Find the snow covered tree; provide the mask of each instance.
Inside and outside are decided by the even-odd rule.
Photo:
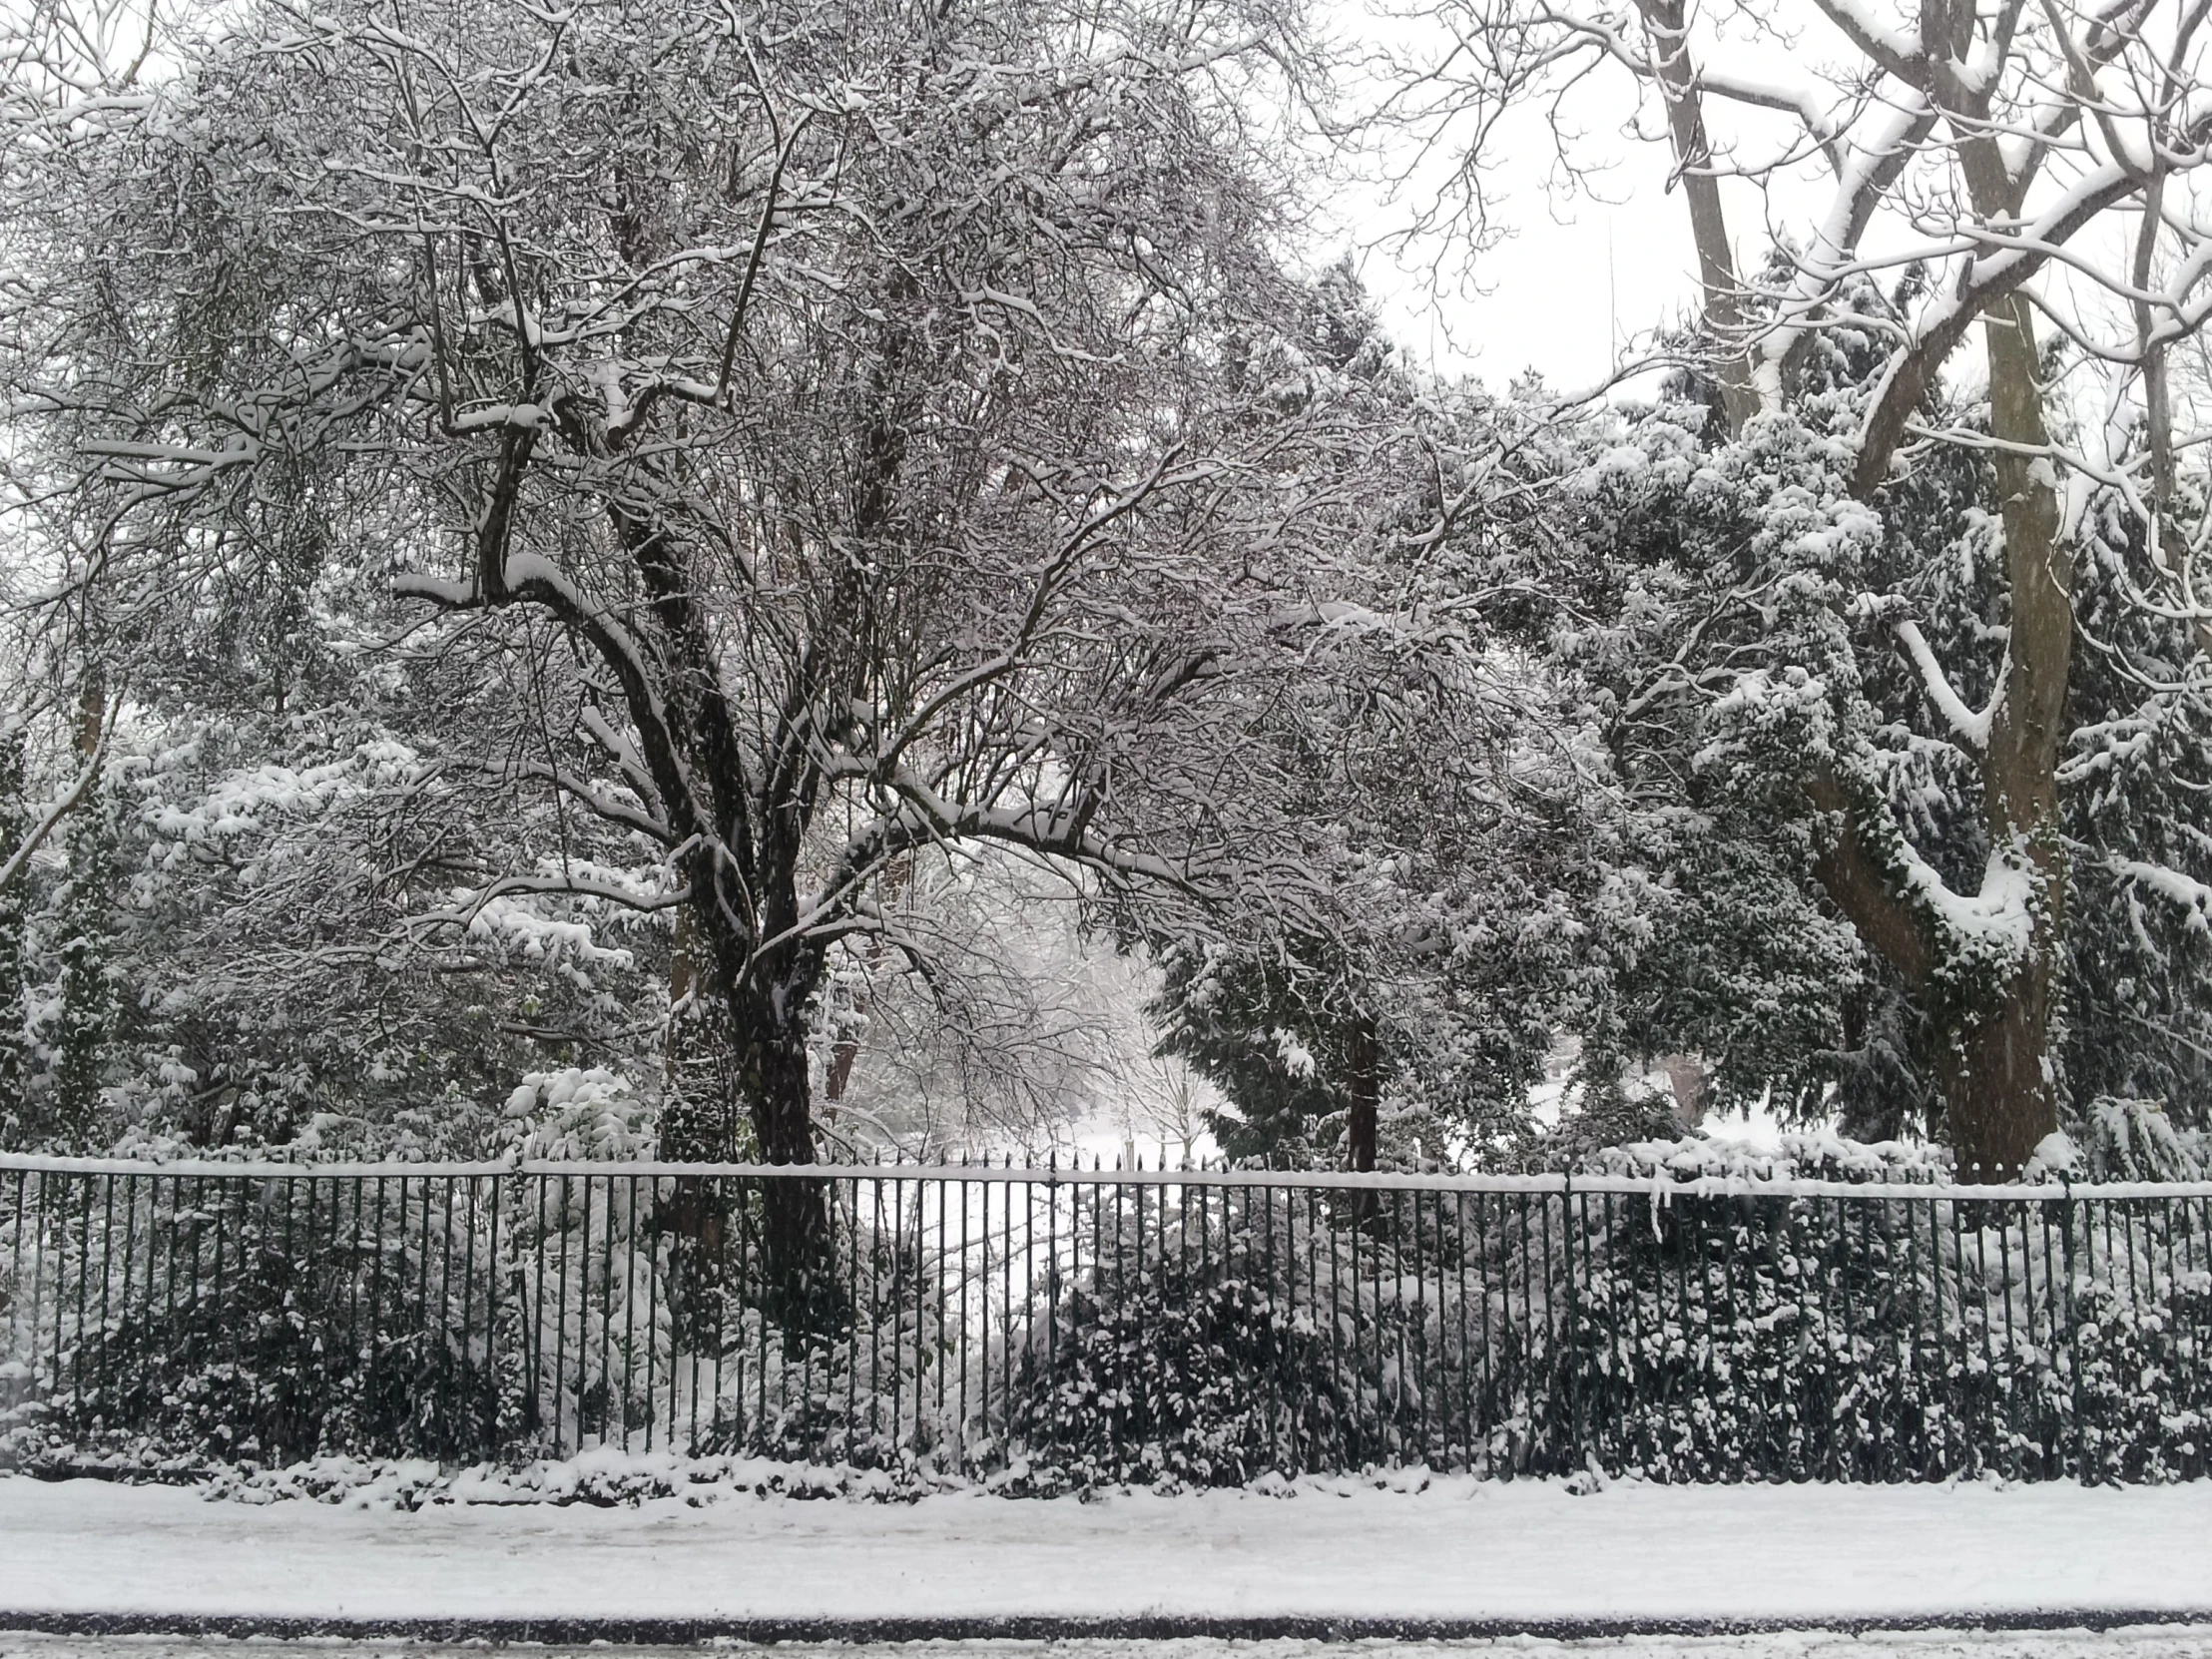
[[[2191,556],[2201,517],[2177,449],[2169,360],[2208,314],[2198,278],[2209,247],[2193,203],[2208,158],[2201,7],[2144,0],[2096,10],[2012,0],[1922,7],[1908,15],[1839,0],[1786,9],[1732,5],[1701,21],[1674,0],[1640,0],[1633,16],[1516,0],[1441,8],[1452,46],[1435,73],[1409,83],[1393,112],[1459,152],[1462,227],[1486,222],[1482,153],[1502,111],[1540,109],[1550,92],[1610,70],[1634,114],[1658,114],[1686,206],[1705,302],[1699,332],[1669,348],[1709,389],[1597,455],[1586,482],[1611,524],[1626,507],[1646,550],[1621,575],[1620,628],[1647,636],[1641,669],[1607,687],[1616,739],[1669,721],[1698,740],[1674,749],[1681,800],[1756,790],[1795,836],[1824,914],[1847,920],[1873,965],[1855,989],[1811,911],[1797,911],[1810,965],[1855,997],[1895,995],[1962,1169],[2012,1172],[2057,1125],[2064,1095],[2069,949],[2093,900],[2197,908],[2200,875],[2078,836],[2080,791],[2104,795],[2103,828],[2149,804],[2148,750],[2182,779],[2198,725],[2199,654],[2185,627],[2203,614]],[[1762,206],[1780,238],[1771,262],[1742,259],[1728,216]],[[2110,700],[2083,707],[2084,655],[2108,655]],[[1553,127],[1569,172],[1587,160],[1564,119]],[[1816,168],[1824,184],[1810,213],[1800,175]],[[1953,361],[1978,330],[1978,373]],[[1787,53],[1788,78],[1759,72]]]
[[[1212,1126],[1232,1155],[1280,1163],[1432,1163],[1497,1152],[1526,1131],[1528,1091],[1558,1030],[1596,1028],[1610,961],[1642,926],[1606,760],[1549,670],[1488,616],[1502,597],[1489,579],[1495,549],[1545,540],[1557,476],[1544,411],[1404,370],[1341,269],[1313,283],[1297,326],[1253,343],[1249,371],[1269,383],[1280,419],[1337,423],[1348,437],[1321,457],[1331,556],[1287,577],[1272,628],[1278,647],[1249,677],[1247,754],[1231,795],[1242,830],[1226,901],[1193,907],[1153,904],[1127,924],[1161,956],[1168,980],[1156,1007],[1167,1051],[1187,1059],[1228,1097]]]
[[[42,1034],[50,1053],[50,1140],[66,1150],[85,1152],[98,1148],[104,1085],[115,1034],[116,988],[111,971],[116,893],[116,824],[112,800],[98,799],[71,823],[66,873],[50,923],[54,934],[50,947],[59,971],[51,1018]]]
[[[1244,547],[1288,560],[1285,478],[1245,454],[1223,342],[1282,293],[1271,251],[1285,186],[1245,92],[1298,45],[1296,16],[1239,0],[1199,5],[777,8],[744,13],[690,3],[407,7],[349,0],[333,8],[255,6],[167,49],[168,74],[135,119],[104,122],[31,162],[12,228],[39,276],[19,305],[26,348],[9,370],[51,473],[75,484],[68,571],[103,586],[115,632],[175,627],[180,577],[264,582],[263,622],[279,634],[311,594],[287,559],[380,564],[438,649],[512,692],[475,753],[508,784],[648,846],[669,878],[654,887],[493,846],[441,920],[467,930],[496,906],[555,896],[685,912],[755,1146],[776,1162],[814,1155],[809,1017],[832,945],[885,928],[873,884],[892,862],[936,841],[995,841],[1127,879],[1199,880],[1226,828],[1136,759],[1156,728],[1204,720],[1221,653],[1206,635]],[[787,1242],[818,1225],[801,1213],[771,1224]]]

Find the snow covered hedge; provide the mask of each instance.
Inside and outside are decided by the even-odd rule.
[[[808,1328],[779,1327],[762,1279],[760,1182],[645,1173],[322,1176],[0,1179],[0,1463],[255,1468],[321,1456],[521,1464],[602,1443],[882,1471],[898,1480],[982,1479],[1014,1493],[1122,1484],[1235,1485],[1282,1473],[1423,1463],[1501,1476],[1598,1470],[1665,1480],[1930,1478],[1962,1475],[2158,1480],[2205,1474],[2212,1357],[2212,1201],[2193,1189],[2089,1200],[2061,1186],[1991,1199],[1931,1187],[1942,1170],[1920,1152],[1807,1139],[1755,1156],[1697,1143],[1652,1143],[1604,1154],[1566,1190],[1537,1179],[1490,1189],[999,1184],[860,1175],[823,1183],[832,1228]],[[534,1085],[517,1128],[545,1149],[638,1147],[619,1101],[579,1087],[560,1103]],[[2135,1149],[2174,1150],[2125,1111]]]
[[[2212,1425],[2212,1207],[2205,1199],[1990,1200],[1798,1195],[1798,1181],[1909,1188],[1947,1180],[1939,1153],[1807,1134],[1760,1152],[1696,1137],[1613,1149],[1593,1157],[1583,1173],[1651,1181],[1650,1192],[1446,1197],[1411,1205],[1389,1193],[1320,1211],[1248,1207],[1222,1243],[1193,1252],[1177,1216],[1102,1251],[1031,1333],[1010,1427],[1024,1490],[1120,1481],[1238,1484],[1268,1471],[1421,1461],[1501,1475],[1599,1470],[1666,1480],[1931,1478],[1964,1474],[2158,1481],[2206,1473]],[[2127,1157],[2192,1157],[2141,1113],[2118,1109],[2089,1155],[2049,1148],[2088,1175],[2149,1174]],[[1673,1189],[1715,1180],[1742,1184],[1738,1196],[1688,1196]]]

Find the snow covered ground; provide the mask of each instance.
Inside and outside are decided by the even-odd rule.
[[[1439,1480],[1418,1492],[1313,1482],[1284,1497],[1232,1492],[1034,1501],[950,1492],[903,1504],[760,1497],[723,1487],[702,1504],[671,1497],[628,1507],[445,1505],[413,1512],[286,1501],[260,1506],[207,1500],[190,1489],[0,1478],[0,1615],[84,1613],[311,1619],[595,1619],[1385,1618],[1558,1628],[1573,1621],[1899,1621],[2121,1613],[2140,1619],[2212,1612],[2212,1482],[2159,1488],[1618,1485],[1580,1496],[1555,1483]],[[1973,1653],[2076,1651],[2028,1646]]]
[[[1569,1641],[1521,1638],[1420,1644],[1412,1651],[1423,1659],[2208,1659],[2212,1654],[2212,1631],[2150,1626],[2095,1633],[2079,1629],[2030,1633],[1936,1631],[1851,1635],[1817,1632],[1718,1637],[1638,1637]],[[1072,1640],[1065,1642],[932,1642],[923,1650],[877,1645],[778,1645],[773,1659],[890,1659],[906,1653],[925,1659],[1373,1659],[1407,1652],[1405,1644],[1382,1643]],[[3,1659],[481,1659],[482,1647],[364,1643],[253,1643],[130,1638],[107,1641],[0,1634]],[[535,1648],[538,1659],[605,1659],[603,1648]],[[636,1659],[698,1654],[698,1648],[623,1649]]]

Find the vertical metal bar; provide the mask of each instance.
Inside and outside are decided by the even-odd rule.
[[[623,1335],[621,1347],[623,1366],[620,1413],[622,1447],[629,1449],[631,1430],[631,1408],[636,1389],[636,1298],[639,1249],[643,1232],[640,1219],[639,1176],[625,1176],[625,1234],[622,1287]],[[719,1410],[720,1354],[718,1341],[717,1362],[717,1402]],[[613,1188],[610,1177],[609,1199],[612,1204]],[[650,1416],[651,1402],[648,1393],[647,1409]]]
[[[691,1279],[682,1329],[686,1335],[685,1351],[689,1411],[687,1454],[696,1455],[700,1444],[698,1422],[699,1394],[698,1335],[701,1327],[701,1299],[711,1294],[719,1297],[721,1265],[708,1259],[702,1249],[694,1249],[687,1257]],[[697,1183],[706,1214],[719,1217],[725,1213],[720,1207],[721,1187],[714,1177],[701,1177]],[[677,1371],[679,1325],[672,1312],[671,1335],[672,1443]],[[703,1242],[712,1241],[718,1249],[723,1235],[720,1224],[702,1230]]]
[[[1466,1229],[1466,1191],[1451,1194],[1451,1248],[1460,1281],[1460,1301],[1455,1312],[1460,1333],[1460,1384],[1455,1391],[1460,1397],[1460,1453],[1467,1473],[1480,1473],[1475,1465],[1475,1358],[1466,1326],[1466,1259],[1468,1240]]]
[[[120,1410],[120,1402],[115,1399],[116,1385],[114,1372],[114,1317],[111,1311],[111,1293],[114,1276],[114,1207],[116,1175],[106,1174],[100,1177],[103,1193],[101,1240],[101,1294],[99,1387],[107,1410],[112,1414]],[[124,1264],[127,1288],[130,1263],[127,1243]]]
[[[612,1373],[614,1288],[614,1191],[611,1177],[596,1172],[586,1176],[587,1239],[591,1195],[595,1189],[601,1197],[601,1276],[597,1300],[601,1329],[599,1352],[599,1387],[600,1391],[599,1440],[603,1446],[609,1439],[615,1391]]]
[[[768,1409],[768,1359],[769,1349],[765,1302],[762,1297],[755,1297],[753,1329],[756,1334],[756,1371],[758,1393],[758,1410],[755,1420],[755,1436],[764,1436]],[[757,1190],[762,1201],[760,1207],[765,1227],[766,1183],[758,1179],[747,1185],[747,1213],[750,1218],[756,1208],[750,1195]],[[747,1272],[752,1273],[750,1236],[741,1235],[747,1257]],[[749,1277],[746,1282],[750,1290],[753,1282]],[[765,1259],[765,1239],[762,1251]]]
[[[1559,1204],[1561,1264],[1556,1281],[1547,1271],[1547,1283],[1563,1286],[1566,1301],[1556,1351],[1562,1357],[1573,1453],[1577,1463],[1587,1463],[1594,1455],[1583,1383],[1583,1361],[1581,1355],[1581,1286],[1575,1261],[1576,1203],[1571,1172],[1564,1176]],[[1549,1244],[1547,1235],[1546,1258],[1549,1266]]]
[[[1307,1228],[1307,1241],[1304,1259],[1307,1271],[1307,1302],[1311,1319],[1320,1314],[1322,1306],[1319,1294],[1319,1232],[1322,1210],[1318,1189],[1310,1181],[1304,1187]],[[1317,1400],[1309,1408],[1303,1467],[1310,1472],[1321,1470],[1325,1454],[1319,1443],[1324,1415]],[[1187,1258],[1187,1247],[1179,1235],[1179,1253]],[[1331,1320],[1334,1324],[1334,1312],[1332,1308]]]
[[[1001,1409],[1007,1432],[1001,1436],[1001,1466],[1009,1464],[1011,1455],[1007,1437],[1010,1433],[1014,1415],[1012,1334],[1014,1321],[1011,1288],[1012,1226],[1011,1213],[1012,1183],[1008,1182],[1002,1194],[1002,1209],[1006,1230],[1006,1238],[1001,1253],[1002,1309],[1004,1322],[1001,1345]],[[1006,1158],[1007,1167],[1011,1168],[1012,1156],[1009,1152]]]
[[[909,1179],[901,1179],[895,1190],[894,1235],[900,1256],[904,1257],[907,1238],[907,1215],[910,1210],[912,1251],[904,1271],[910,1273],[914,1319],[911,1346],[911,1421],[902,1423],[898,1412],[893,1415],[893,1444],[906,1446],[917,1459],[925,1446],[927,1331],[926,1215],[929,1178],[918,1174]],[[901,1393],[905,1393],[908,1346],[904,1333],[904,1305],[895,1288],[891,1307],[894,1343],[893,1364]]]
[[[460,1313],[457,1332],[449,1326],[448,1341],[455,1343],[463,1371],[474,1382],[477,1348],[471,1316],[474,1303],[476,1218],[478,1206],[477,1179],[473,1175],[465,1178]],[[487,1315],[481,1388],[470,1388],[472,1417],[477,1437],[472,1446],[480,1455],[489,1456],[496,1447],[495,1373],[490,1363],[491,1323]],[[496,1255],[486,1255],[487,1308],[500,1276]],[[492,1178],[492,1199],[496,1209],[497,1177]],[[450,1270],[451,1246],[449,1237],[447,1258]],[[461,1431],[461,1422],[455,1421],[455,1434]],[[463,1454],[456,1444],[455,1456]]]
[[[2000,1293],[2004,1319],[2004,1355],[2006,1367],[2001,1386],[2005,1401],[2004,1413],[2012,1461],[2011,1474],[2014,1479],[2020,1478],[2019,1430],[2017,1417],[2019,1369],[2018,1349],[2013,1316],[2013,1291],[2010,1269],[2010,1224],[2003,1212],[1998,1211],[1998,1238],[2000,1249]]]
[[[431,1334],[427,1305],[428,1275],[430,1259],[430,1216],[432,1175],[425,1173],[418,1177],[421,1193],[416,1272],[416,1301],[410,1324],[413,1331],[417,1357],[417,1379],[423,1378],[431,1353]],[[409,1407],[412,1446],[418,1456],[422,1454],[426,1410],[431,1402],[423,1397]],[[405,1207],[402,1203],[400,1271],[403,1279],[406,1263]],[[405,1194],[405,1178],[402,1182],[402,1201]]]
[[[2051,1230],[2054,1202],[2046,1200],[2038,1205],[2043,1242],[2045,1321],[2050,1365],[2055,1372],[2063,1339],[2064,1289],[2060,1280],[2062,1268],[2055,1259]],[[2049,1431],[2044,1446],[2044,1465],[2046,1476],[2057,1477],[2064,1473],[2066,1459],[2063,1414],[2052,1398],[2048,1420]]]
[[[567,1442],[566,1335],[572,1227],[570,1222],[571,1177],[565,1170],[560,1176],[561,1190],[556,1212],[559,1228],[558,1290],[555,1306],[555,1348],[553,1368],[554,1443],[557,1455]],[[579,1391],[578,1405],[579,1435],[582,1402]],[[582,1346],[582,1336],[579,1332],[579,1350]],[[580,1445],[568,1446],[572,1450],[580,1449]]]
[[[1474,1237],[1480,1247],[1478,1282],[1482,1376],[1474,1432],[1483,1447],[1484,1473],[1497,1473],[1488,1463],[1489,1432],[1496,1415],[1496,1382],[1495,1361],[1498,1336],[1492,1325],[1493,1310],[1501,1321],[1509,1316],[1510,1259],[1492,1252],[1488,1243],[1493,1233],[1492,1206],[1483,1194],[1474,1195]],[[1496,1216],[1494,1231],[1502,1243],[1506,1208],[1501,1196],[1494,1208]],[[1491,1293],[1494,1267],[1497,1293],[1494,1311]],[[1511,1475],[1510,1457],[1504,1474]]]
[[[947,1396],[947,1368],[958,1351],[953,1334],[947,1328],[948,1298],[945,1280],[948,1240],[947,1203],[951,1188],[949,1180],[941,1175],[932,1179],[937,1205],[933,1274],[936,1310],[936,1340],[934,1346],[934,1421],[932,1433],[941,1449],[945,1427],[945,1411]],[[1052,1316],[1049,1295],[1045,1307],[1048,1354]],[[1054,1200],[1049,1186],[1047,1194],[1048,1208]],[[1051,1370],[1048,1356],[1045,1373],[1050,1378]]]
[[[1263,1452],[1271,1469],[1281,1468],[1280,1433],[1285,1407],[1281,1362],[1281,1323],[1277,1300],[1277,1278],[1272,1189],[1264,1185],[1248,1190],[1248,1225],[1251,1199],[1257,1194],[1262,1210],[1260,1247],[1255,1251],[1248,1239],[1247,1249],[1252,1271],[1262,1280],[1269,1334],[1261,1380],[1265,1435]],[[1139,1226],[1141,1239],[1142,1218],[1140,1209]]]
[[[657,1231],[648,1237],[647,1380],[645,1395],[645,1451],[651,1452],[657,1415],[659,1334],[660,1330],[661,1249],[662,1237]],[[675,1335],[681,1301],[672,1285],[670,1299],[671,1384],[670,1425],[673,1438],[674,1410]],[[681,1241],[670,1241],[668,1251],[669,1274],[675,1276],[684,1255]],[[661,1178],[655,1178],[653,1188],[656,1210],[661,1196]]]
[[[908,1190],[903,1178],[894,1176],[890,1184],[891,1204],[890,1224],[892,1241],[891,1280],[887,1303],[892,1328],[890,1435],[895,1445],[904,1431],[904,1374],[906,1362],[906,1345],[903,1331],[902,1264],[900,1257],[904,1238],[903,1215]],[[919,1383],[918,1266],[917,1260],[917,1326],[915,1344],[917,1396]],[[919,1408],[917,1397],[916,1418],[918,1439]]]
[[[1424,1465],[1429,1461],[1431,1422],[1427,1328],[1428,1319],[1427,1284],[1423,1267],[1422,1232],[1422,1194],[1416,1191],[1401,1193],[1403,1204],[1411,1211],[1411,1278],[1420,1299],[1412,1315],[1414,1324],[1411,1336],[1413,1369],[1416,1380],[1416,1417],[1418,1441],[1418,1462]],[[1404,1282],[1400,1263],[1400,1285]]]
[[[1619,1262],[1614,1193],[1601,1193],[1603,1218],[1595,1238],[1587,1233],[1588,1195],[1584,1199],[1586,1264],[1598,1240],[1602,1239],[1605,1258],[1604,1274],[1608,1356],[1613,1366],[1597,1417],[1600,1436],[1609,1425],[1617,1430],[1608,1467],[1615,1473],[1624,1472],[1632,1461],[1634,1385],[1627,1317],[1622,1308],[1622,1280],[1629,1281],[1630,1312],[1634,1307],[1633,1269],[1624,1272]]]
[[[980,1347],[978,1358],[979,1412],[987,1431],[992,1423],[990,1362],[991,1328],[990,1303],[990,1184],[987,1177],[974,1182],[974,1196],[980,1208],[977,1242],[980,1257],[977,1290]],[[1002,1462],[1005,1455],[1005,1434],[1002,1426],[993,1437]]]
[[[1550,1220],[1552,1207],[1548,1193],[1537,1204],[1538,1222],[1542,1243],[1542,1284],[1545,1291],[1545,1305],[1543,1311],[1545,1346],[1548,1359],[1546,1382],[1549,1387],[1556,1388],[1566,1368],[1557,1319],[1559,1276],[1553,1260]],[[1570,1382],[1566,1403],[1570,1450],[1579,1450],[1579,1428]],[[1555,1395],[1551,1402],[1554,1418],[1559,1402]]]
[[[2081,1370],[2075,1247],[2076,1213],[2071,1184],[2067,1181],[2062,1206],[2062,1238],[2065,1257],[2069,1398],[2076,1479],[2085,1484],[2092,1483],[2093,1477],[2088,1464],[2086,1431],[2080,1393]]]
[[[551,1178],[541,1172],[534,1180],[536,1216],[533,1275],[527,1360],[530,1391],[531,1426],[542,1433],[544,1422],[545,1360],[543,1343],[546,1297],[545,1255],[548,1230],[546,1214]],[[558,1413],[556,1409],[556,1452],[557,1448]]]
[[[1931,1337],[1938,1370],[1933,1385],[1944,1393],[1942,1421],[1946,1435],[1953,1431],[1957,1403],[1944,1332],[1942,1289],[1943,1279],[1939,1243],[1938,1200],[1925,1200],[1929,1220],[1927,1270],[1931,1294]],[[1946,1476],[1953,1472],[1948,1445],[1943,1439],[1936,1439],[1929,1477]],[[1925,1201],[1909,1201],[1909,1226],[1911,1206]]]
[[[881,1290],[879,1279],[881,1241],[884,1235],[883,1180],[879,1176],[870,1183],[872,1229],[869,1242],[870,1282],[866,1313],[869,1329],[869,1432],[872,1437],[882,1434],[879,1409],[881,1395],[879,1331],[880,1327]],[[854,1254],[854,1297],[857,1305],[857,1274],[858,1240],[855,1225]],[[852,1184],[852,1203],[855,1219],[858,1214],[857,1196],[859,1183],[856,1177]],[[895,1411],[890,1432],[894,1442],[898,1433]],[[899,1363],[894,1335],[893,1365]],[[855,1362],[848,1370],[855,1376],[858,1368]]]
[[[1059,1262],[1057,1157],[1055,1153],[1048,1164],[1047,1261],[1045,1300],[1045,1370],[1053,1387],[1057,1386],[1057,1334],[1061,1278]],[[1080,1187],[1069,1189],[1073,1197],[1070,1218],[1071,1254],[1080,1236]]]
[[[960,1207],[960,1230],[958,1286],[960,1333],[960,1355],[958,1400],[961,1468],[966,1470],[969,1459],[968,1379],[972,1357],[969,1348],[968,1273],[970,1216],[972,1205],[971,1184],[963,1177],[959,1183]]]
[[[1960,1415],[1961,1433],[1973,1460],[1978,1461],[1984,1424],[1982,1403],[1975,1391],[1971,1362],[1972,1331],[1969,1284],[1963,1260],[1962,1205],[1957,1199],[1944,1201],[1949,1220],[1952,1249],[1951,1271],[1958,1322],[1958,1344],[1955,1370],[1963,1399]]]

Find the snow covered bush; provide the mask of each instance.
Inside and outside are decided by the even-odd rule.
[[[82,1176],[41,1193],[39,1211],[15,1217],[13,1302],[24,1344],[9,1357],[44,1374],[41,1397],[17,1405],[9,1460],[29,1462],[98,1459],[264,1462],[333,1449],[369,1448],[438,1456],[521,1439],[512,1367],[518,1346],[512,1311],[488,1304],[491,1258],[471,1196],[418,1183],[299,1179],[125,1181]]]
[[[1136,1480],[1205,1486],[1240,1485],[1284,1464],[1287,1440],[1335,1438],[1344,1414],[1320,1330],[1248,1261],[1216,1268],[1179,1256],[1142,1263],[1126,1274],[1096,1268],[1049,1313],[1050,1337],[1030,1342],[1009,1429],[1023,1488],[1043,1492]]]
[[[495,1142],[512,1157],[535,1161],[621,1161],[653,1158],[657,1149],[657,1115],[652,1105],[636,1097],[627,1079],[602,1068],[569,1068],[560,1071],[527,1073],[507,1101]]]
[[[1149,1222],[1140,1206],[1036,1317],[1027,1335],[1005,1430],[1016,1489],[1043,1492],[1129,1481],[1204,1486],[1244,1484],[1270,1472],[1452,1458],[1453,1428],[1440,1407],[1454,1370],[1436,1285],[1411,1266],[1424,1249],[1431,1275],[1438,1260],[1437,1216],[1388,1205],[1389,1195],[1330,1194],[1326,1206],[1308,1194],[1245,1188],[1161,1200]]]
[[[1763,1192],[1744,1180],[1735,1196],[1673,1197],[1667,1185],[1723,1173],[1676,1152],[1672,1160],[1621,1156],[1665,1170],[1648,1195],[1580,1193],[1550,1201],[1561,1247],[1518,1229],[1490,1241],[1497,1273],[1540,1286],[1533,1318],[1503,1322],[1486,1346],[1485,1375],[1499,1378],[1526,1425],[1491,1450],[1511,1466],[1563,1470],[1583,1462],[1658,1479],[1919,1479],[1964,1474],[2156,1481],[2205,1473],[2211,1425],[2199,1387],[2212,1318],[2202,1202],[2185,1199],[2070,1201],[2059,1187],[2047,1199],[1850,1198]],[[1839,1146],[1821,1179],[1896,1180],[1917,1173],[1911,1153],[1870,1169],[1872,1148]]]

